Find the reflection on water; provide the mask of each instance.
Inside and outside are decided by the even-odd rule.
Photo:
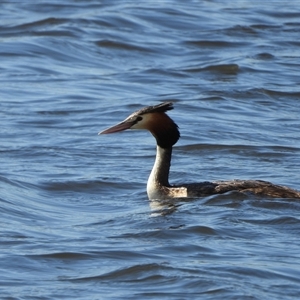
[[[172,199],[170,200],[149,200],[149,202],[150,208],[152,212],[151,215],[153,216],[157,216],[162,215],[162,216],[166,215],[171,214],[177,211],[177,208],[180,207],[181,203],[181,200],[184,201],[184,199]]]
[[[299,189],[299,152],[300,146],[299,103],[299,4],[294,1],[289,3],[259,3],[251,1],[239,1],[234,4],[217,1],[190,1],[186,3],[175,1],[138,3],[132,2],[58,1],[39,2],[1,2],[0,34],[1,42],[0,102],[1,134],[0,213],[1,295],[3,299],[99,299],[184,298],[235,299],[297,299],[299,294],[299,263],[300,202],[293,200],[259,198],[244,194],[231,193],[196,199],[177,199],[173,201],[147,201],[146,183],[154,161],[155,147],[153,137],[147,132],[125,132],[107,138],[96,135],[100,130],[123,119],[131,112],[143,106],[171,100],[176,107],[170,114],[181,129],[181,138],[174,148],[170,178],[171,183],[223,180],[237,178],[262,179]]]

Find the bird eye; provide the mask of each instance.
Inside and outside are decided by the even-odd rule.
[[[143,119],[141,116],[135,116],[131,118],[130,121],[134,124],[136,124]]]

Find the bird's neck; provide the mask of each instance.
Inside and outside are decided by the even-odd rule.
[[[162,194],[165,187],[169,187],[169,172],[171,164],[172,147],[167,148],[163,148],[157,145],[157,149],[155,162],[147,183],[147,192],[149,199],[160,199]]]

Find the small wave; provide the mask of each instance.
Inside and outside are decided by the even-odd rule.
[[[218,40],[191,40],[185,42],[188,46],[192,46],[201,47],[201,49],[205,48],[228,48],[244,46],[244,44],[242,44],[239,42],[233,42]]]
[[[96,45],[102,48],[110,48],[122,50],[136,51],[143,52],[153,52],[153,50],[151,49],[136,45],[133,43],[126,42],[122,42],[115,40],[103,40],[95,42]]]
[[[94,254],[75,252],[57,252],[53,253],[41,254],[29,255],[25,255],[28,257],[36,260],[37,259],[41,259],[46,260],[44,259],[51,260],[49,259],[60,260],[76,260],[76,261],[80,260],[84,260],[89,259],[94,256],[92,255]]]
[[[80,192],[89,191],[87,192],[95,191],[99,191],[103,188],[108,189],[123,187],[123,183],[117,183],[113,181],[103,180],[69,180],[65,181],[53,181],[45,182],[41,183],[41,187],[45,190],[55,192],[70,192],[68,191],[76,192]]]
[[[204,67],[193,67],[185,69],[184,70],[184,71],[193,73],[209,71],[209,72],[213,72],[227,74],[237,74],[239,70],[239,65],[237,64],[220,64],[216,65],[212,65]]]
[[[62,280],[75,281],[98,281],[109,280],[126,281],[139,279],[144,281],[150,279],[154,276],[156,277],[161,272],[172,270],[174,268],[161,264],[152,263],[148,264],[140,264],[132,266],[126,267],[121,268],[116,270],[105,273],[99,275],[74,278],[62,278]]]

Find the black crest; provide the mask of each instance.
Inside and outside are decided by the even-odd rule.
[[[135,114],[141,115],[149,113],[160,112],[162,113],[167,111],[170,110],[174,109],[173,104],[172,102],[165,102],[157,105],[145,107],[135,112]]]

